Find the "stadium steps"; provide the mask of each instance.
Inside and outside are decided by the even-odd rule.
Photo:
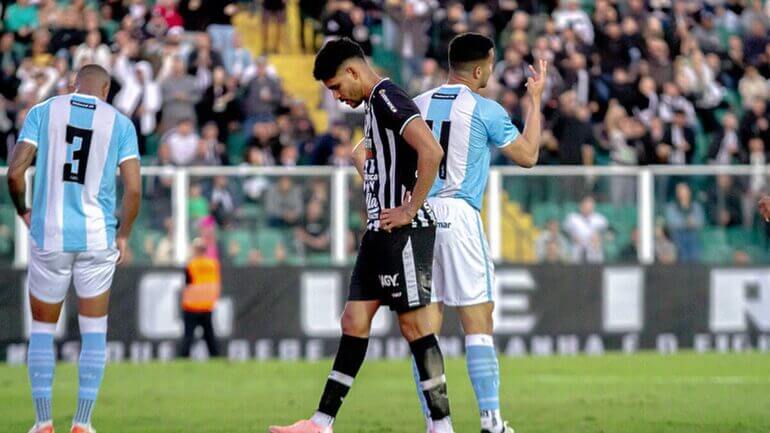
[[[314,56],[306,54],[302,54],[300,49],[299,32],[300,21],[299,16],[298,0],[289,0],[287,7],[287,22],[282,37],[282,43],[279,49],[279,54],[270,55],[268,59],[271,64],[275,66],[283,84],[284,90],[294,97],[303,100],[307,105],[310,117],[317,131],[325,131],[327,127],[327,114],[320,109],[321,95],[319,84],[312,77]],[[262,22],[261,14],[245,11],[236,15],[233,22],[236,29],[242,37],[244,45],[256,56],[262,54],[261,31]]]

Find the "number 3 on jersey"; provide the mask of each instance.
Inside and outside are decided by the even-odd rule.
[[[85,184],[85,179],[88,160],[93,131],[79,128],[67,124],[66,133],[66,141],[68,145],[67,154],[67,161],[64,165],[63,178],[64,182],[75,182],[81,184]]]
[[[443,180],[447,179],[446,178],[446,168],[447,162],[450,133],[451,123],[450,121],[440,121],[439,143],[444,151],[444,155],[441,161],[439,168],[438,177]],[[427,124],[432,131],[433,128],[433,120],[426,119]]]

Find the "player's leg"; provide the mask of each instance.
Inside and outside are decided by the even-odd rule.
[[[430,433],[432,426],[432,421],[430,411],[422,389],[419,371],[416,363],[414,357],[412,357],[412,371],[421,410],[425,420],[426,427],[426,431]],[[434,302],[425,307],[428,315],[431,326],[435,335],[440,335],[441,327],[443,320],[443,304],[439,302]],[[436,267],[434,261],[434,290],[436,287],[436,272],[435,274]]]
[[[458,311],[465,334],[466,358],[467,369],[475,393],[480,416],[480,421],[483,432],[497,433],[506,432],[506,427],[500,414],[499,386],[499,365],[492,335],[493,331],[493,320],[492,316],[494,307],[493,302],[486,302],[481,304],[459,307]]]
[[[270,433],[331,433],[333,422],[364,360],[367,350],[372,320],[380,305],[382,296],[375,266],[379,261],[376,255],[379,254],[378,236],[368,231],[364,236],[351,278],[348,299],[341,320],[342,335],[334,363],[321,397],[318,409],[310,420],[302,420],[290,426],[273,426],[269,428]]]
[[[371,322],[380,304],[380,300],[370,300],[366,301],[347,301],[341,321],[343,335],[342,335],[332,369],[329,375],[316,411],[310,420],[301,420],[290,426],[269,426],[269,433],[331,433],[333,423],[346,395],[352,386],[354,380],[364,360],[367,351]]]
[[[415,366],[418,372],[420,385],[432,423],[431,431],[438,433],[448,433],[453,431],[451,422],[448,396],[444,368],[443,356],[431,323],[429,317],[428,309],[424,307],[398,314],[401,333],[409,343]]]
[[[29,297],[32,319],[30,326],[30,334],[28,352],[28,370],[36,421],[30,433],[48,433],[53,431],[52,418],[52,388],[56,359],[54,349],[54,334],[71,277],[72,256],[66,253],[48,252],[39,250],[33,246],[30,250],[30,259],[28,269],[28,277]]]
[[[432,431],[439,433],[452,432],[452,428],[444,369],[443,357],[435,331],[440,325],[432,323],[431,312],[436,313],[437,309],[430,310],[426,307],[431,304],[434,246],[436,235],[435,227],[394,232],[387,265],[391,267],[386,273],[399,273],[394,284],[386,285],[390,292],[390,307],[397,312],[401,333],[409,343],[432,423]],[[440,320],[440,316],[433,319]]]
[[[118,255],[117,250],[101,250],[76,254],[73,270],[74,284],[78,297],[79,324],[81,336],[81,350],[78,365],[79,386],[77,407],[73,419],[72,433],[91,432],[91,419],[104,373],[107,358],[106,341],[110,288]]]

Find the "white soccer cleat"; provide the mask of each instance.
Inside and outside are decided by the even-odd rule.
[[[515,433],[514,428],[510,427],[508,421],[504,421],[503,428],[500,433]],[[492,433],[491,431],[486,429],[482,429],[480,433]]]
[[[47,421],[49,422],[41,423],[36,423],[29,431],[29,433],[54,433],[54,429],[52,421]]]
[[[289,426],[269,426],[269,433],[332,433],[332,426],[322,427],[316,424],[311,420],[301,420]]]
[[[70,433],[96,433],[96,431],[91,425],[81,424],[73,424]]]

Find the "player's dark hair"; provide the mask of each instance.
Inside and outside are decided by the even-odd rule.
[[[340,38],[342,39],[333,40],[326,42],[316,55],[314,66],[313,75],[316,80],[324,81],[332,78],[336,75],[339,68],[344,62],[352,58],[365,59],[363,51],[359,44],[348,38]]]
[[[455,37],[450,41],[449,48],[449,64],[452,69],[462,69],[466,64],[480,61],[488,58],[490,49],[494,49],[494,42],[488,37],[478,33],[464,33]]]

